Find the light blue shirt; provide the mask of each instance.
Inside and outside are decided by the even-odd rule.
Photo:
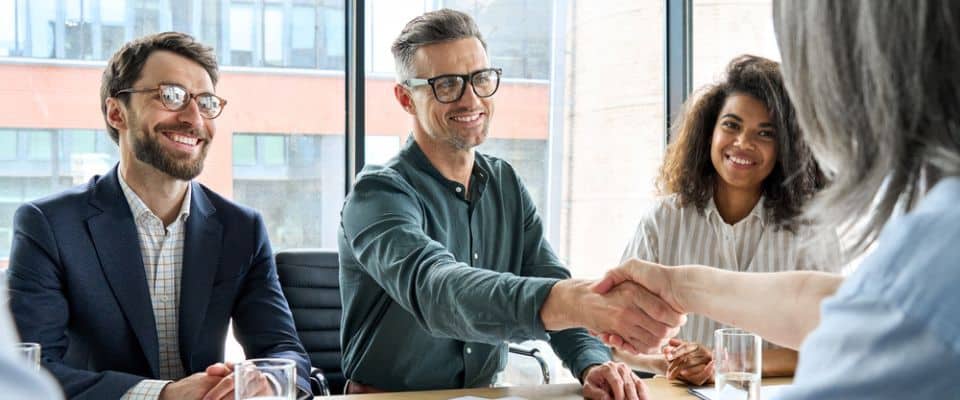
[[[807,338],[801,347],[799,363],[793,387],[780,399],[960,399],[960,178],[948,178],[939,182],[913,212],[888,222],[881,235],[874,253],[865,259],[858,271],[848,278],[835,295],[822,303],[820,325]]]

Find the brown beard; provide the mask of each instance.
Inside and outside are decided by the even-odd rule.
[[[203,140],[199,145],[201,146],[200,155],[196,160],[179,160],[173,157],[164,150],[160,144],[158,139],[148,137],[145,135],[139,135],[133,134],[131,142],[135,156],[140,161],[146,163],[176,179],[187,181],[192,180],[202,172],[208,148],[208,140]],[[153,130],[159,132],[162,130],[160,126]],[[178,131],[183,129],[178,127]],[[158,136],[163,134],[157,133]]]

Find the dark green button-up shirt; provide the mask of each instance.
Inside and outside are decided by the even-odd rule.
[[[505,364],[508,350],[505,341],[548,339],[556,352],[577,377],[588,366],[610,360],[609,349],[580,328],[547,334],[538,313],[555,281],[570,276],[543,236],[543,228],[532,199],[511,166],[503,160],[477,153],[467,196],[465,186],[442,177],[411,137],[399,154],[384,166],[365,166],[344,205],[339,238],[340,274],[343,308],[341,333],[344,372],[349,379],[385,390],[417,390],[488,386]]]

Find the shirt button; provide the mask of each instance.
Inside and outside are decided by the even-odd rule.
[[[461,193],[463,189],[460,187],[456,187],[455,191],[458,193]]]
[[[473,257],[476,261],[479,257],[478,253],[474,253],[473,256]]]
[[[472,349],[470,347],[466,347],[466,349],[465,349],[467,354],[471,354],[472,353]]]

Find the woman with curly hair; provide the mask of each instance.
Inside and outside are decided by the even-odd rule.
[[[623,256],[624,260],[635,258],[667,265],[700,264],[735,271],[770,272],[792,270],[819,270],[836,272],[841,264],[836,231],[828,229],[819,229],[801,218],[804,205],[824,184],[823,175],[802,139],[793,107],[788,98],[778,64],[765,58],[746,55],[731,60],[721,81],[704,88],[687,102],[672,132],[672,140],[656,183],[661,197],[641,220]],[[714,330],[726,327],[700,315],[693,315],[662,354],[629,356],[618,353],[636,368],[700,385],[713,377],[712,352]],[[796,352],[764,343],[763,371],[765,376],[790,376],[796,365]]]

